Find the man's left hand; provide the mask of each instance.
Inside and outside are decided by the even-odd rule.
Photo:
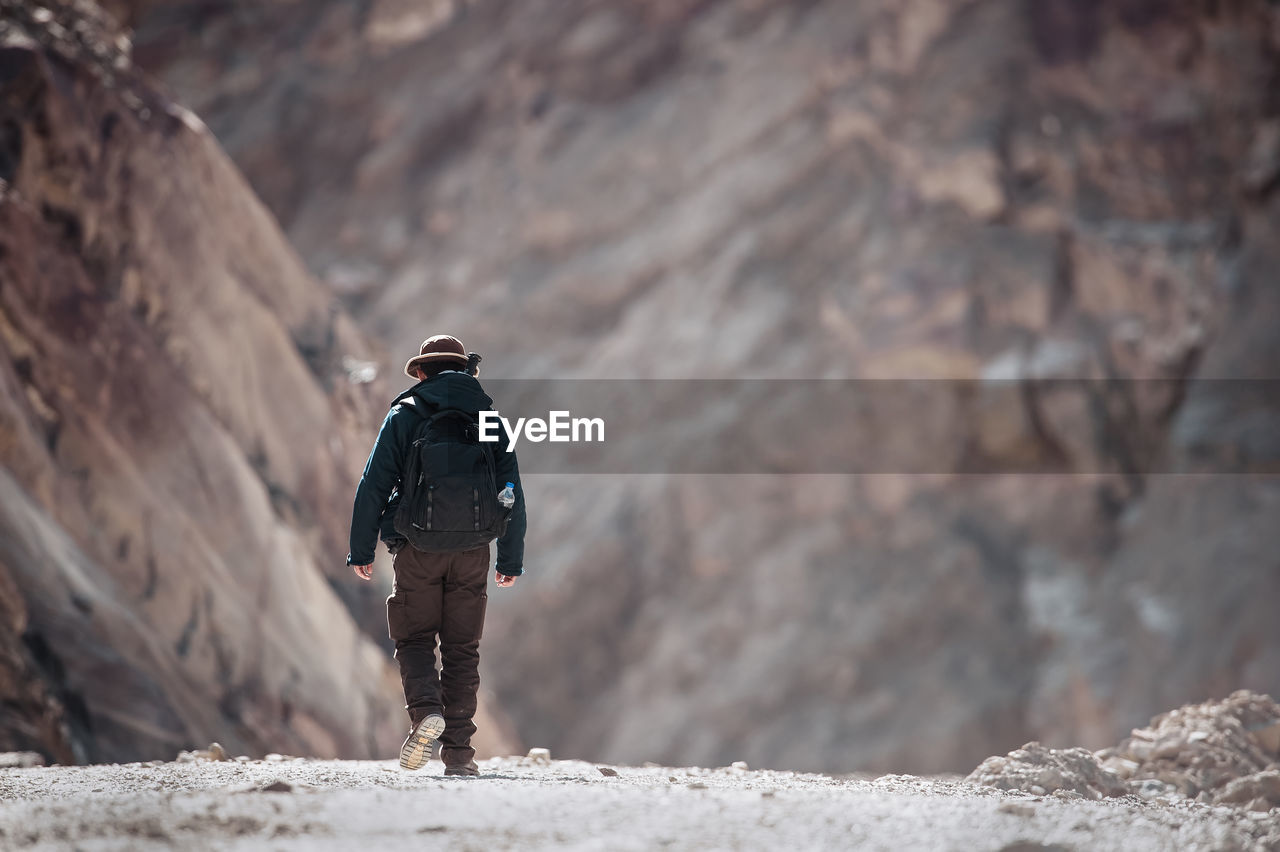
[[[372,579],[372,564],[365,565],[351,565],[357,576],[367,581]]]

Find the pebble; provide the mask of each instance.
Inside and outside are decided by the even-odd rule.
[[[270,783],[264,785],[257,788],[259,792],[285,793],[292,792],[293,788],[291,784],[278,779]]]

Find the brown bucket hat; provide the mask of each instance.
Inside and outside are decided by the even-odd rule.
[[[405,366],[405,374],[411,378],[416,378],[412,373],[413,369],[428,363],[438,362],[444,360],[456,362],[459,368],[466,368],[468,361],[466,350],[461,341],[453,336],[441,334],[432,336],[423,341],[420,350],[420,354],[408,360]]]

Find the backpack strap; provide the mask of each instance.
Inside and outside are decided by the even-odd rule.
[[[439,422],[451,420],[460,421],[460,427],[464,436],[472,440],[478,440],[478,422],[476,418],[464,410],[450,408],[438,409],[429,413],[428,407],[422,404],[422,401],[415,398],[413,405],[405,407],[412,407],[421,419],[413,431],[415,442],[423,440],[429,436],[432,426]]]
[[[438,408],[433,411],[421,398],[411,393],[401,394],[393,404],[412,409],[422,420],[414,430],[414,434],[418,436],[425,436],[436,422],[451,418],[461,420],[464,428],[473,432],[478,436],[478,419],[464,410],[452,408]]]
[[[410,393],[405,393],[392,402],[392,408],[399,406],[403,409],[411,409],[419,419],[416,425],[412,427],[410,434],[410,444],[415,443],[427,434],[431,423],[431,415],[421,399]]]
[[[430,425],[438,420],[448,417],[456,417],[464,420],[473,425],[477,425],[477,419],[466,411],[454,408],[438,408],[433,411],[421,398],[412,393],[405,393],[398,396],[391,407],[398,405],[411,408]]]

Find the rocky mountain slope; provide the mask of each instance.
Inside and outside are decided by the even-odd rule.
[[[0,747],[38,750],[59,762],[172,757],[176,750],[216,737],[238,752],[289,750],[331,756],[374,757],[393,752],[405,722],[387,653],[367,638],[324,576],[341,568],[350,486],[368,450],[360,427],[386,392],[350,382],[341,359],[369,357],[368,346],[330,294],[310,277],[276,225],[198,118],[162,95],[134,68],[124,32],[92,2],[37,5],[3,0],[0,13],[0,696]]]
[[[1280,297],[1272,283],[1280,249],[1280,12],[1266,1],[1128,0],[1117,2],[986,0],[743,0],[309,3],[158,3],[137,18],[139,59],[207,120],[306,260],[398,361],[427,331],[449,330],[485,353],[487,377],[782,377],[1013,380],[1019,393],[959,399],[945,395],[866,436],[948,448],[951,461],[928,475],[530,478],[530,581],[490,619],[487,673],[526,739],[577,757],[823,769],[958,770],[1029,739],[1100,746],[1167,705],[1246,688],[1280,689],[1280,627],[1268,604],[1280,594],[1277,394],[1238,395],[1239,379],[1280,380]],[[703,439],[717,425],[682,419],[680,401],[653,417]],[[755,410],[743,398],[722,400],[725,420],[748,421]],[[1053,377],[1088,378],[1084,385],[1041,385]],[[1034,474],[979,475],[1008,465]]]

